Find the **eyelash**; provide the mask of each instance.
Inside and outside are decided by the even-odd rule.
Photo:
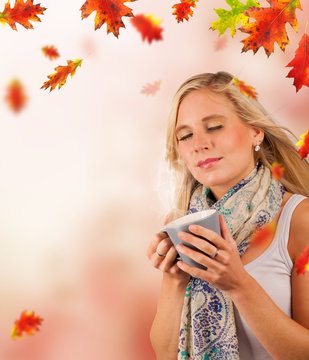
[[[207,129],[207,131],[212,131],[221,129],[224,126],[220,125],[218,126],[212,127]],[[188,134],[180,138],[178,141],[184,141],[193,135],[191,134],[192,133]]]

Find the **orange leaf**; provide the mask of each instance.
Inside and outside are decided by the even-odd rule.
[[[6,101],[11,109],[16,113],[23,109],[28,99],[24,91],[24,88],[18,79],[13,79],[7,88],[7,94],[5,98]]]
[[[27,29],[33,29],[33,25],[28,21],[41,21],[37,15],[42,15],[46,8],[40,7],[41,4],[33,5],[33,0],[26,0],[26,3],[22,0],[16,0],[15,6],[11,9],[9,0],[5,5],[3,12],[0,12],[0,23],[7,23],[12,29],[17,31],[16,22],[23,26]]]
[[[11,336],[14,341],[16,337],[23,338],[23,334],[24,332],[28,335],[33,335],[34,331],[39,331],[39,330],[38,326],[42,324],[40,323],[44,320],[38,316],[35,316],[33,311],[29,312],[23,311],[19,319],[20,320],[16,320],[14,326],[11,331]]]
[[[249,22],[240,28],[241,31],[249,34],[249,37],[243,40],[244,46],[241,52],[245,52],[251,49],[255,54],[260,47],[263,46],[268,57],[269,55],[274,52],[274,43],[277,42],[281,49],[284,51],[286,46],[289,42],[285,26],[288,22],[296,32],[298,24],[295,14],[296,7],[297,8],[301,9],[300,0],[267,0],[271,7],[264,8],[262,7],[251,7],[244,11],[244,15],[255,19],[255,22]]]
[[[149,15],[141,14],[137,15],[131,19],[131,22],[136,29],[141,33],[143,42],[146,38],[150,44],[153,40],[162,40],[162,34],[163,28],[158,25],[163,21],[159,19],[155,19],[153,15]]]
[[[297,275],[304,274],[306,270],[309,271],[309,246],[307,247],[306,247],[302,254],[295,262],[295,267],[297,271]]]
[[[284,172],[284,168],[278,163],[277,162],[273,162],[272,167],[272,172],[273,176],[279,180],[281,180],[282,177]]]
[[[99,29],[106,21],[107,27],[107,33],[112,32],[118,39],[119,31],[120,27],[125,27],[122,21],[123,16],[133,17],[132,9],[122,4],[125,2],[132,2],[137,0],[87,0],[82,6],[80,10],[82,11],[81,18],[83,19],[88,17],[92,12],[96,11],[95,24],[95,30]]]
[[[171,7],[175,9],[172,15],[176,15],[176,19],[179,24],[180,20],[182,23],[184,19],[189,20],[189,16],[193,16],[193,11],[190,7],[195,8],[196,6],[196,4],[195,3],[199,0],[181,0],[181,2],[176,4]]]
[[[67,60],[68,65],[66,66],[59,66],[55,68],[56,71],[57,72],[51,75],[48,75],[49,80],[45,82],[41,88],[45,88],[46,90],[49,86],[50,87],[50,91],[54,90],[57,85],[59,90],[66,82],[66,80],[69,74],[71,74],[71,79],[73,76],[78,66],[82,66],[81,65],[82,60],[80,59],[74,60],[76,61]]]
[[[285,67],[295,67],[291,69],[287,76],[288,77],[294,78],[293,84],[296,88],[296,92],[304,85],[309,86],[309,36],[305,33],[300,40],[298,49],[296,51],[294,59]]]
[[[42,51],[46,57],[47,57],[51,60],[58,58],[59,56],[58,50],[52,45],[50,46],[47,45],[47,46],[42,47]]]
[[[249,97],[250,97],[256,100],[257,94],[255,90],[252,86],[248,85],[246,85],[244,81],[240,81],[239,79],[235,78],[233,78],[233,82],[238,88],[239,86],[240,91]]]
[[[155,95],[156,93],[160,88],[161,84],[161,79],[160,81],[156,81],[152,84],[149,83],[144,86],[141,91],[142,94],[151,95]]]
[[[300,148],[298,151],[298,152],[301,156],[302,159],[306,158],[308,156],[309,152],[309,128],[306,133],[301,135],[301,140],[296,143],[296,146],[300,146]]]
[[[253,233],[251,240],[251,245],[256,246],[263,245],[263,244],[268,242],[274,235],[276,230],[276,226],[275,223],[271,222],[271,223],[265,225],[260,228],[256,229]]]

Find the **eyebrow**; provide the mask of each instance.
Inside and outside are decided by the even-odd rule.
[[[211,120],[221,118],[221,119],[225,119],[225,116],[218,114],[213,114],[208,116],[207,116],[201,119],[202,122],[206,122]],[[182,130],[186,128],[190,128],[190,126],[185,124],[178,127],[176,127],[175,133],[176,135]]]

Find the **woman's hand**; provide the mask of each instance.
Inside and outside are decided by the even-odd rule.
[[[170,239],[166,233],[161,232],[154,235],[151,241],[147,251],[147,255],[153,266],[158,269],[174,278],[186,283],[190,280],[190,275],[180,269],[176,264],[176,258],[178,254]]]
[[[204,237],[212,243],[206,241],[186,232],[179,232],[178,235],[182,240],[192,245],[202,251],[203,253],[195,251],[184,245],[177,245],[177,250],[187,256],[199,263],[205,266],[208,270],[203,270],[189,265],[181,261],[177,262],[177,266],[184,271],[192,276],[201,278],[211,283],[220,289],[228,292],[237,290],[249,275],[245,270],[239,255],[236,243],[232,237],[231,233],[221,214],[220,213],[219,218],[221,232],[223,237],[219,236],[216,232],[198,225],[190,225],[189,229],[193,234]]]

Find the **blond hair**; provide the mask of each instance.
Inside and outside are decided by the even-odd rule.
[[[301,194],[309,198],[309,164],[307,159],[301,159],[300,155],[295,147],[296,137],[288,128],[277,125],[258,101],[242,93],[239,88],[234,84],[232,75],[226,72],[218,72],[216,73],[205,73],[194,76],[190,78],[182,84],[174,96],[168,122],[166,142],[166,154],[165,158],[173,175],[175,187],[173,208],[169,216],[178,217],[186,214],[191,196],[195,187],[199,184],[189,171],[184,163],[181,159],[178,152],[178,142],[175,133],[177,119],[179,107],[183,99],[190,93],[197,90],[205,90],[224,95],[233,105],[238,117],[248,126],[252,126],[260,129],[264,131],[264,139],[261,145],[260,151],[254,153],[255,162],[260,161],[271,170],[273,162],[277,162],[283,166],[284,170],[284,174],[280,181],[288,192]]]

